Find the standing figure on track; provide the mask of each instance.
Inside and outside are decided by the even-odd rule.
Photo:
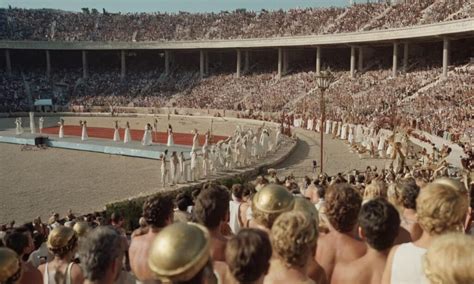
[[[207,146],[203,146],[202,154],[203,158],[202,162],[204,163],[202,165],[203,169],[203,174],[206,179],[208,177],[210,172],[209,159],[209,151]]]
[[[194,134],[193,139],[192,150],[190,151],[197,151],[197,149],[199,146],[199,142],[198,138],[199,138],[198,130],[196,129],[195,128],[193,132]]]
[[[59,123],[58,121],[59,129],[59,138],[64,138],[64,119],[60,119]]]
[[[266,156],[267,153],[269,149],[269,134],[267,130],[268,129],[263,129],[260,139],[260,143],[262,148],[262,156]]]
[[[161,162],[161,178],[162,186],[165,187],[168,174],[168,169],[167,164],[166,157],[168,150],[165,150],[162,154],[160,158]],[[151,135],[151,124],[150,126],[150,137]]]
[[[34,112],[29,112],[30,124],[30,130],[31,134],[36,134],[36,129],[35,125]]]
[[[144,134],[142,140],[142,145],[146,146],[150,146],[152,143],[152,127],[150,123],[147,123],[146,127],[145,125]]]
[[[83,120],[85,121],[80,121],[80,124],[82,127],[81,139],[82,141],[86,141],[88,139],[87,128],[87,121]]]
[[[120,138],[119,129],[118,121],[115,121],[114,132],[113,141],[118,142],[120,142]]]
[[[178,182],[186,182],[187,179],[185,173],[185,162],[184,153],[182,152],[181,151],[178,157],[179,169],[179,175]]]
[[[210,131],[208,130],[205,135],[205,141],[203,147],[207,147],[209,146],[210,136]]]
[[[132,141],[131,137],[130,128],[130,124],[127,120],[125,129],[124,134],[124,143],[128,143]]]
[[[158,119],[156,118],[154,119],[153,128],[153,139],[155,142],[158,141],[157,135],[158,133]]]
[[[170,159],[170,185],[174,186],[177,182],[178,172],[178,157],[176,151],[173,151],[171,156]]]
[[[174,146],[173,132],[171,124],[169,124],[167,132],[168,132],[167,146],[169,147]]]
[[[39,131],[41,135],[42,131],[42,130],[44,126],[44,117],[40,117],[39,120]]]
[[[190,168],[191,180],[192,182],[196,182],[194,181],[198,180],[198,173],[197,162],[198,164],[197,157],[197,152],[192,150],[190,154],[191,158]]]
[[[16,135],[20,135],[23,134],[24,131],[22,125],[22,120],[21,118],[17,118],[15,121],[16,127]]]

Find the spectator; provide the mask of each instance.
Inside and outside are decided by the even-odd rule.
[[[140,231],[140,234],[135,235],[131,242],[129,249],[130,267],[137,279],[143,282],[153,280],[153,274],[148,265],[148,257],[153,241],[161,230],[173,222],[173,202],[171,197],[162,195],[150,198],[143,204],[143,216],[145,219],[148,226],[146,230]]]
[[[416,209],[418,218],[418,222],[423,231],[422,235],[417,241],[396,246],[393,247],[389,255],[383,277],[383,283],[395,283],[399,282],[410,283],[421,283],[425,278],[422,267],[422,258],[435,238],[446,233],[457,231],[463,231],[463,225],[468,209],[468,198],[460,188],[457,189],[449,185],[433,182],[422,189],[416,201]]]
[[[79,257],[81,261],[81,266],[84,273],[85,283],[114,284],[119,277],[122,269],[122,262],[124,258],[125,250],[124,244],[122,238],[118,232],[111,228],[107,227],[98,227],[89,233],[87,237],[81,245],[79,252]]]
[[[351,262],[339,264],[334,271],[331,283],[346,283],[351,282],[358,283],[377,284],[381,282],[388,254],[394,242],[400,227],[400,218],[398,212],[394,206],[384,199],[380,198],[376,198],[367,202],[363,205],[359,214],[359,236],[367,243],[367,253],[360,258]]]
[[[401,214],[401,226],[410,233],[410,237],[412,241],[418,240],[421,236],[423,231],[418,223],[416,213],[416,200],[419,194],[420,190],[414,179],[404,181],[400,184],[401,190],[401,201],[403,208]]]
[[[263,231],[256,229],[241,229],[237,235],[230,239],[226,248],[226,262],[228,265],[233,279],[232,280],[238,283],[259,284],[263,283],[264,278],[267,274],[270,266],[270,261],[272,254],[272,247],[268,235]]]
[[[341,263],[353,261],[363,256],[366,252],[366,246],[360,241],[355,239],[354,231],[362,201],[360,194],[354,188],[348,184],[336,184],[329,187],[326,193],[326,200],[325,213],[329,223],[329,233],[320,237],[318,241],[320,244],[317,251],[316,260],[324,269],[330,283],[332,274],[336,266]]]
[[[227,239],[222,235],[221,228],[222,225],[228,223],[229,217],[229,193],[227,188],[220,186],[211,184],[206,188],[201,191],[196,200],[193,212],[194,217],[197,223],[204,225],[209,231],[211,238],[211,258],[215,261],[225,261],[225,248],[227,244]]]
[[[0,247],[0,283],[5,283],[18,284],[21,278],[22,274],[22,267],[21,262],[17,254],[13,250],[4,247]]]

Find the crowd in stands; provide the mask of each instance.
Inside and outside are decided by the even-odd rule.
[[[225,11],[217,13],[189,13],[185,12],[173,13],[110,13],[104,10],[101,13],[95,9],[84,8],[82,12],[70,12],[48,9],[33,10],[14,8],[0,8],[0,40],[81,41],[136,41],[224,39],[257,38],[351,32],[365,30],[395,28],[472,17],[472,3],[468,0],[422,0],[390,5],[383,3],[369,3],[357,4],[343,8],[311,8],[270,11],[262,10],[257,12],[240,9],[231,12]]]
[[[474,249],[473,208],[474,181],[472,175],[459,179],[432,176],[428,173],[407,169],[398,173],[368,167],[365,172],[353,172],[330,177],[324,174],[298,181],[293,176],[279,177],[274,170],[267,176],[259,176],[253,183],[233,184],[230,189],[216,182],[205,183],[201,188],[175,195],[163,192],[144,201],[142,216],[126,216],[127,212],[97,213],[81,216],[68,212],[63,219],[55,212],[46,223],[39,218],[19,226],[13,222],[0,226],[0,283],[136,283],[215,283],[464,283],[472,283],[474,279],[472,253]],[[129,227],[133,223],[140,227]]]

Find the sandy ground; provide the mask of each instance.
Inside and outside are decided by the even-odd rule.
[[[105,203],[144,194],[150,194],[159,190],[160,162],[151,160],[60,149],[52,149],[32,151],[21,151],[21,145],[0,144],[0,224],[14,219],[19,222],[27,221],[39,215],[44,219],[53,211],[63,214],[70,208],[75,212],[84,213],[102,209]],[[289,158],[277,167],[281,176],[291,173],[298,177],[312,174],[312,160],[319,160],[319,134],[299,129],[295,131],[300,139],[294,152]],[[333,140],[326,136],[325,145],[325,171],[331,174],[356,169],[363,170],[367,165],[383,167],[388,160],[374,159],[361,159],[355,154],[349,152],[349,148],[341,140]],[[170,121],[176,132],[188,132],[197,127],[202,134],[210,125],[210,119],[196,118],[172,117]],[[90,126],[105,127],[113,127],[113,121],[117,119],[124,124],[127,120],[131,122],[132,128],[141,129],[146,122],[153,122],[152,118],[95,118],[86,118]],[[231,135],[237,125],[245,125],[245,121],[214,119],[213,132],[220,135]],[[0,119],[0,129],[13,127],[13,119]],[[83,118],[68,117],[65,124],[75,124]],[[160,129],[166,129],[168,121],[166,117],[160,117]],[[47,123],[56,124],[58,118],[48,118]]]

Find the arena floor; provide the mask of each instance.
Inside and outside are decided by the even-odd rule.
[[[14,220],[21,222],[28,221],[37,216],[41,216],[45,220],[53,210],[63,215],[69,208],[78,214],[101,210],[106,203],[143,194],[150,194],[159,190],[160,162],[154,160],[59,149],[21,151],[21,145],[0,144],[0,224]],[[293,154],[278,167],[281,176],[293,173],[296,177],[312,176],[312,160],[319,160],[319,134],[297,128],[296,133],[300,139]],[[325,145],[325,171],[330,174],[355,169],[363,170],[368,165],[382,167],[389,161],[380,159],[361,159],[355,154],[351,153],[346,145],[341,140],[333,140],[326,136]],[[170,121],[176,132],[190,133],[190,129],[198,128],[201,134],[209,127],[209,119],[197,118],[172,117]],[[237,125],[245,125],[244,121],[225,120],[213,121],[213,132],[225,136],[231,135]],[[89,127],[111,127],[115,118],[94,117],[87,119]],[[129,118],[133,129],[142,129],[143,124],[153,120],[149,118]],[[13,119],[0,119],[0,128],[12,127]],[[66,125],[78,125],[78,121],[85,118],[75,117],[67,117]],[[51,118],[49,123],[55,124],[58,118]],[[125,118],[118,118],[123,122]],[[162,124],[163,131],[166,126]]]

